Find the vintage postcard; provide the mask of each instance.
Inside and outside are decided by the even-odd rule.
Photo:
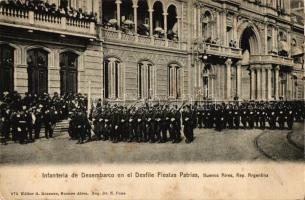
[[[128,200],[163,199],[206,199],[301,200],[305,198],[304,132],[305,128],[304,2],[300,0],[0,0],[0,200],[93,200],[124,199]]]

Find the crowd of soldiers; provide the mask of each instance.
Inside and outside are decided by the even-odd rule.
[[[52,138],[55,125],[59,121],[68,118],[69,114],[69,111],[77,107],[87,108],[87,101],[86,97],[80,94],[74,95],[71,94],[67,95],[59,96],[58,93],[54,93],[53,97],[46,93],[39,95],[26,93],[23,97],[15,91],[11,93],[6,92],[0,95],[0,129],[1,143],[6,145],[9,140],[23,144],[31,143],[40,138],[41,129],[44,127],[45,131],[45,138]]]
[[[170,141],[173,143],[177,143],[182,140],[181,133],[182,126],[186,142],[189,143],[193,141],[193,131],[194,127],[192,123],[192,111],[190,105],[177,107],[178,105],[173,106],[156,104],[157,105],[150,105],[146,104],[139,106],[134,105],[130,106],[116,105],[111,105],[109,104],[103,105],[100,101],[90,114],[89,119],[93,125],[93,131],[97,140],[109,140],[115,143],[120,142],[146,142],[155,143],[153,142],[164,143]],[[76,137],[78,132],[83,133],[81,137],[82,143],[86,138],[86,134],[91,140],[89,121],[77,114],[70,122],[70,129],[71,137]],[[79,127],[76,131],[75,127]]]
[[[232,129],[249,129],[258,128],[263,129],[267,128],[272,129],[292,129],[294,122],[299,122],[304,121],[305,118],[304,101],[282,101],[260,102],[250,101],[248,102],[236,102],[215,104],[211,103],[205,104],[196,108],[196,123],[198,128],[214,128],[219,131],[227,128]]]
[[[194,128],[214,128],[219,131],[226,129],[251,129],[255,128],[266,129],[292,129],[294,122],[304,122],[305,114],[304,101],[282,101],[266,102],[242,101],[244,102],[235,101],[227,103],[205,102],[198,102],[191,104],[185,102],[181,103],[167,103],[137,102],[131,105],[121,105],[102,102],[100,98],[93,107],[88,115],[87,108],[88,102],[87,97],[80,94],[72,95],[73,94],[60,96],[56,92],[52,97],[48,94],[34,95],[27,93],[22,97],[16,92],[0,94],[0,132],[2,144],[7,144],[8,139],[23,144],[33,142],[40,137],[40,133],[43,126],[45,129],[45,138],[52,138],[55,125],[59,121],[65,119],[69,119],[69,125],[68,132],[71,139],[77,140],[81,144],[93,139],[100,140],[109,140],[114,143],[121,142],[138,142],[163,143],[167,142],[178,143],[182,141],[182,133],[184,134],[185,142],[190,144],[194,139]]]
[[[147,105],[149,104],[127,106],[106,104],[103,106],[100,100],[91,112],[88,120],[84,114],[80,113],[76,113],[70,122],[70,137],[77,138],[77,133],[84,133],[79,136],[81,144],[87,139],[91,140],[91,133],[90,128],[92,128],[97,140],[109,140],[115,143],[120,142],[148,142],[153,143],[155,142],[164,143],[170,140],[173,144],[182,141],[181,132],[183,132],[186,143],[191,143],[194,138],[194,128],[214,128],[219,131],[226,129],[251,129],[255,128],[266,129],[292,129],[294,121],[300,122],[305,119],[304,112],[304,101],[253,102],[243,102],[217,103],[213,102],[205,103],[185,104],[179,105],[161,104]],[[89,124],[92,120],[92,126]]]

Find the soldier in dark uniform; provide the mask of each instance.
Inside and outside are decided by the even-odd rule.
[[[39,104],[35,110],[34,111],[35,118],[34,125],[34,129],[35,139],[39,139],[40,138],[40,134],[41,128],[43,121],[43,113],[42,108],[43,110],[43,105]]]
[[[260,107],[260,112],[259,117],[260,127],[261,129],[265,129],[266,125],[266,122],[267,114],[264,107],[262,107],[261,109]]]
[[[9,138],[11,125],[11,110],[9,109],[7,104],[5,102],[2,106],[2,108],[3,108],[1,112],[3,114],[1,115],[2,121],[2,133],[6,141],[7,141],[11,138]]]
[[[161,115],[161,135],[162,133],[161,142],[163,143],[167,142],[167,132],[169,125],[169,119],[167,115],[167,108],[163,109],[161,111],[162,114]]]
[[[30,117],[26,111],[26,106],[22,106],[22,111],[20,111],[17,115],[17,130],[20,144],[26,144],[27,140],[28,130],[29,125],[30,127]]]
[[[75,110],[74,111],[70,113],[70,118],[68,132],[71,139],[74,140],[78,138],[76,129],[76,125],[75,121],[76,117],[77,114]]]
[[[279,127],[282,131],[284,129],[285,125],[285,116],[284,109],[282,107],[278,107],[277,111],[278,119]]]
[[[128,135],[127,126],[128,128],[127,121],[127,113],[126,113],[127,111],[125,107],[122,107],[120,111],[120,128],[119,132],[120,136],[119,137],[119,141],[121,141],[126,142],[128,139]]]
[[[169,120],[169,129],[170,141],[171,139],[172,143],[175,143],[176,141],[176,137],[177,127],[176,123],[177,124],[175,116],[175,113],[173,109],[171,110],[170,111],[168,116]]]
[[[82,111],[78,111],[76,115],[74,120],[75,126],[75,131],[77,132],[78,138],[78,142],[79,144],[83,144],[86,139],[86,137],[88,129],[88,121],[86,117],[86,114],[81,112]]]
[[[255,112],[251,104],[250,106],[249,104],[248,111],[249,109],[248,114],[248,118],[249,128],[252,129],[254,128],[255,114]]]
[[[215,110],[215,114],[216,122],[215,120],[216,126],[216,130],[218,131],[222,131],[225,127],[226,120],[225,119],[225,111],[222,105],[218,105]]]
[[[233,111],[232,106],[230,103],[226,111],[226,118],[228,125],[229,128],[232,129],[233,129],[234,125],[234,115]]]
[[[235,105],[233,111],[232,110],[233,114],[233,116],[234,120],[233,118],[234,123],[234,127],[237,129],[239,129],[240,125],[240,113],[239,109],[237,105]]]
[[[53,110],[52,108],[48,108],[50,109],[46,109],[44,114],[44,118],[43,121],[44,119],[45,131],[45,135],[46,139],[52,138],[53,136],[53,127],[55,124],[55,122]]]
[[[176,109],[178,108],[176,106],[175,113],[175,142],[178,143],[181,141],[181,116],[180,109]]]
[[[274,107],[270,107],[269,112],[268,110],[269,125],[270,129],[275,129],[276,127],[276,122],[277,116],[275,110],[275,108]]]
[[[159,144],[160,143],[162,142],[161,135],[161,130],[162,132],[161,125],[161,116],[162,118],[161,113],[161,111],[159,110],[156,111],[155,122],[155,135]]]
[[[287,125],[289,130],[292,130],[293,125],[294,121],[294,114],[293,110],[289,105],[288,110],[288,111],[286,115],[287,119]]]
[[[206,124],[206,128],[213,128],[214,121],[213,118],[214,117],[212,113],[213,113],[213,107],[208,107],[206,111],[205,118]]]
[[[190,109],[190,107],[185,107],[182,112],[182,116],[184,128],[183,130],[185,138],[186,138],[185,141],[187,143],[191,143],[193,140],[193,126],[192,117],[192,113]]]
[[[248,108],[247,110],[246,105],[243,105],[241,111],[241,121],[244,129],[247,129],[248,127],[248,118],[247,120],[248,116]]]
[[[135,121],[134,114],[133,110],[129,110],[127,120],[128,118],[128,124],[127,122],[128,128],[128,133],[129,139],[128,137],[128,142],[132,142],[136,137],[136,132],[137,122]]]
[[[0,130],[1,144],[6,145],[7,145],[7,142],[5,132],[3,130],[3,126],[5,119],[2,113],[3,112],[0,112]],[[1,111],[1,108],[0,110]]]

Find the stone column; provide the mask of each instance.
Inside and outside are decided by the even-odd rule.
[[[267,100],[271,100],[272,98],[272,75],[271,66],[267,68]]]
[[[275,99],[278,100],[279,98],[279,66],[277,66],[273,69],[275,70],[275,74],[274,81],[275,81],[274,86],[275,92],[274,96],[275,94]]]
[[[93,1],[92,3],[93,0],[87,0],[86,4],[87,2],[86,8],[88,9],[86,9],[88,13],[93,12],[93,4],[92,6]]]
[[[117,10],[117,24],[120,29],[121,23],[121,11],[120,13],[121,9],[120,11],[120,4],[123,3],[119,0],[116,0],[115,2]]]
[[[251,73],[251,99],[254,100],[255,98],[255,69],[252,68],[250,69]]]
[[[142,79],[143,83],[142,81],[143,87],[143,98],[147,98],[147,64],[144,64],[142,69],[143,77],[142,75]]]
[[[257,71],[257,76],[256,76],[257,78],[256,83],[257,81],[257,99],[260,100],[261,100],[261,95],[262,97],[261,93],[262,95],[261,82],[261,76],[262,72],[261,74],[261,68],[258,68]]]
[[[134,31],[136,35],[137,33],[137,25],[138,27],[137,23],[138,19],[137,18],[137,10],[138,6],[134,4],[133,3],[133,7],[134,19]]]
[[[149,16],[150,22],[149,23],[150,35],[152,38],[153,34],[153,9],[149,9],[148,12],[149,10]]]
[[[231,97],[231,69],[232,61],[233,60],[229,59],[225,62],[226,68],[226,99],[230,99]]]
[[[164,12],[163,15],[164,21],[163,25],[164,27],[163,26],[164,32],[164,38],[167,39],[167,17],[168,13]]]
[[[262,70],[261,73],[261,98],[262,100],[266,100],[266,93],[267,89],[266,91],[267,86],[266,79],[266,70],[264,66],[261,70]]]
[[[237,81],[235,82],[237,82],[236,91],[236,95],[240,98],[242,96],[241,91],[241,61],[239,61],[238,63],[237,61],[236,70],[236,77]]]
[[[177,17],[178,32],[177,35],[178,33],[178,40],[181,41],[181,17],[180,16],[178,17],[177,15],[176,19]]]

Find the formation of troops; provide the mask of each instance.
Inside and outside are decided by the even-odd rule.
[[[92,108],[89,114],[87,110],[88,101],[86,96],[79,94],[74,95],[70,94],[61,96],[56,93],[51,97],[49,94],[33,95],[27,93],[21,97],[17,92],[0,94],[0,126],[1,140],[2,144],[6,144],[10,140],[24,144],[33,142],[40,138],[41,130],[45,129],[45,138],[52,138],[55,125],[58,122],[65,119],[69,119],[69,125],[68,132],[71,139],[76,140],[81,144],[93,140],[108,140],[114,143],[121,142],[138,142],[163,143],[168,142],[177,143],[181,142],[184,135],[185,143],[191,143],[194,139],[194,129],[197,128],[215,129],[219,131],[226,129],[292,129],[294,122],[304,122],[305,117],[304,101],[285,101],[263,102],[245,101],[243,102],[235,101],[227,103],[203,102],[191,104],[185,102],[181,103],[167,103],[137,102],[131,105],[121,105],[102,102],[100,98]]]
[[[86,97],[80,94],[76,95],[67,95],[59,96],[56,92],[52,97],[48,94],[45,93],[40,95],[26,93],[23,97],[15,91],[11,93],[5,92],[4,94],[0,94],[0,129],[1,143],[6,145],[9,140],[23,144],[31,143],[40,138],[40,134],[43,127],[45,130],[45,138],[49,139],[53,137],[53,133],[56,123],[63,119],[67,119],[69,115],[69,111],[79,107],[85,108],[87,105],[87,101]]]

